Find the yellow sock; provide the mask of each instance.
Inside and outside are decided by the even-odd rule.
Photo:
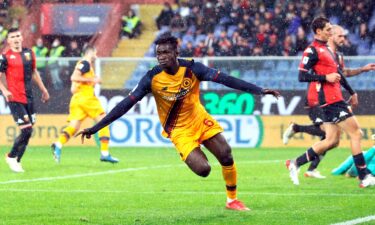
[[[109,144],[110,134],[109,127],[107,126],[100,130],[98,134],[100,142],[100,149],[102,152],[102,153],[106,154],[107,151],[108,153],[109,146],[108,148]]]
[[[71,136],[73,136],[76,131],[75,127],[69,126],[65,128],[60,135],[58,140],[62,145],[66,143],[67,143]]]
[[[230,166],[222,166],[222,171],[223,177],[225,181],[226,185],[226,189],[227,197],[230,199],[236,199],[237,197],[237,192],[236,188],[237,180],[237,174],[236,165],[234,164]]]

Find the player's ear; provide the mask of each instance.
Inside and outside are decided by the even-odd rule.
[[[176,56],[179,56],[180,52],[180,48],[178,47],[177,46],[175,52]]]

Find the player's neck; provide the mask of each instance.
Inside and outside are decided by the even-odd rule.
[[[10,47],[11,51],[16,52],[21,52],[22,51],[22,47]]]
[[[336,47],[334,43],[328,42],[328,45],[330,49],[334,52],[336,52]]]

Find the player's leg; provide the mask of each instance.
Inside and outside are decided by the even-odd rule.
[[[249,210],[241,201],[237,200],[237,169],[233,159],[231,148],[222,134],[219,133],[214,136],[204,141],[203,142],[204,146],[217,158],[222,167],[222,173],[224,180],[226,184],[227,200],[227,208],[237,210]]]
[[[320,155],[322,154],[329,149],[333,148],[331,147],[337,145],[339,139],[340,129],[336,124],[330,123],[325,123],[326,134],[326,138],[323,140],[316,143],[305,152],[294,160],[288,160],[286,161],[286,165],[290,173],[290,177],[292,181],[295,185],[299,185],[298,172],[299,174],[299,167],[300,167],[305,164],[314,160]]]
[[[208,160],[206,156],[199,147],[196,147],[189,153],[185,160],[185,162],[190,169],[196,174],[199,176],[203,177],[207,177],[210,174],[211,168],[209,164]]]
[[[15,121],[19,127],[21,132],[20,133],[15,140],[13,145],[11,151],[5,155],[6,161],[12,171],[17,172],[24,172],[20,162],[23,155],[25,151],[32,134],[33,129],[32,128],[32,119],[29,115],[25,104],[9,102],[9,106],[10,110]]]
[[[109,147],[110,133],[109,126],[105,126],[107,127],[102,128],[98,133],[100,144],[101,155],[100,160],[104,162],[117,163],[119,162],[119,160],[109,154]],[[93,119],[96,122],[100,121],[105,115],[105,113],[103,113],[100,115]]]
[[[324,113],[322,109],[319,107],[308,108],[308,115],[313,124],[308,125],[300,125],[296,123],[292,122],[290,124],[284,132],[283,135],[283,144],[287,144],[290,138],[295,134],[300,132],[309,134],[314,136],[318,136],[322,141],[325,137],[325,133],[323,125],[322,127],[323,121]]]
[[[59,163],[61,159],[61,154],[62,146],[68,142],[70,138],[74,136],[75,133],[79,130],[81,123],[81,121],[79,120],[70,120],[69,125],[65,128],[63,130],[59,136],[58,140],[51,145],[55,161]]]
[[[17,162],[18,162],[20,167],[22,167],[21,164],[21,160],[24,154],[32,134],[33,130],[33,128],[32,127],[35,122],[36,116],[34,110],[33,103],[29,103],[25,105],[26,113],[27,111],[27,116],[25,117],[25,121],[32,124],[30,124],[23,126],[24,127],[20,126],[22,139],[24,140],[20,146],[19,147],[18,155],[17,156]]]
[[[338,124],[350,137],[351,147],[354,163],[357,169],[359,178],[361,180],[360,185],[360,187],[374,186],[375,184],[375,179],[367,168],[367,166],[362,152],[361,145],[362,132],[360,128],[359,124],[357,120],[354,116],[352,116],[338,123]]]

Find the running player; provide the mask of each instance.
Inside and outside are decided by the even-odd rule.
[[[68,120],[69,124],[63,131],[56,142],[54,142],[51,146],[55,160],[59,163],[61,159],[61,150],[63,145],[78,131],[83,120],[87,118],[91,118],[96,122],[102,119],[105,115],[104,109],[101,105],[99,100],[94,93],[94,88],[95,84],[100,83],[101,79],[95,76],[93,68],[93,64],[97,56],[97,50],[92,46],[87,46],[83,52],[83,59],[78,61],[71,77],[72,84],[71,91],[73,95],[70,102]],[[107,162],[116,163],[120,161],[109,154],[108,147],[110,136],[109,127],[104,127],[99,133],[101,154],[100,161]]]
[[[370,173],[366,165],[361,148],[361,140],[362,134],[359,124],[348,105],[344,100],[341,88],[340,80],[345,78],[341,75],[340,67],[333,51],[327,46],[327,42],[332,33],[332,26],[327,18],[319,17],[312,22],[312,29],[315,35],[313,43],[305,49],[299,68],[299,82],[309,82],[307,97],[307,102],[309,107],[314,107],[319,106],[322,110],[322,119],[324,123],[326,138],[316,143],[303,154],[295,159],[286,161],[286,165],[289,171],[291,180],[295,185],[299,185],[299,179],[298,177],[299,167],[309,162],[314,160],[328,150],[338,145],[341,131],[342,128],[350,137],[351,145],[351,149],[355,165],[358,171],[360,182],[359,186],[362,188],[375,185],[375,179]]]
[[[317,136],[321,138],[321,140],[325,138],[325,134],[323,121],[321,117],[322,113],[322,109],[318,106],[314,107],[308,107],[308,114],[313,124],[309,125],[302,125],[292,122],[289,126],[285,131],[283,135],[283,143],[287,144],[290,138],[295,134],[301,132]],[[375,63],[370,63],[360,68],[353,69],[344,67],[344,61],[343,54],[337,49],[344,44],[345,36],[345,31],[341,26],[337,25],[332,25],[332,35],[329,39],[327,43],[330,48],[334,53],[340,67],[340,69],[345,77],[350,77],[355,76],[367,71],[375,70]],[[323,179],[326,177],[322,176],[318,170],[316,169],[323,158],[325,153],[310,163],[308,170],[304,173],[305,177],[309,177]],[[352,107],[356,107],[358,104],[358,99],[357,92],[356,94],[347,82],[346,84],[346,79],[342,78],[340,81],[344,88],[348,91],[351,96],[349,102]]]
[[[222,134],[223,129],[215,119],[210,115],[206,111],[200,102],[199,97],[200,92],[199,85],[201,81],[212,81],[223,84],[232,88],[259,95],[264,95],[268,94],[278,97],[280,94],[276,91],[268,89],[263,89],[255,85],[233,77],[217,70],[209,68],[200,63],[181,59],[178,59],[178,44],[177,39],[169,34],[165,34],[156,39],[156,57],[159,64],[152,69],[143,77],[139,83],[122,102],[121,102],[105,117],[96,125],[79,132],[76,136],[81,135],[82,141],[86,138],[89,138],[98,131],[123,115],[133,106],[147,94],[152,92],[156,102],[160,121],[164,129],[162,134],[171,140],[175,146],[181,158],[193,172],[202,177],[207,177],[212,170],[206,156],[200,147],[202,143],[217,159],[222,167],[222,174],[226,185],[227,199],[226,208],[234,210],[250,210],[241,201],[237,200],[237,171],[231,151],[231,148]]]
[[[10,28],[7,37],[7,43],[10,49],[0,56],[0,89],[6,100],[7,101],[12,115],[21,132],[19,136],[15,140],[11,151],[5,155],[5,159],[11,170],[15,172],[24,172],[21,161],[33,131],[33,125],[35,122],[36,117],[33,104],[32,81],[36,84],[42,93],[42,102],[46,102],[49,98],[49,94],[42,81],[36,67],[36,62],[35,55],[30,48],[22,48],[23,38],[19,28]],[[2,82],[1,78],[5,74],[7,86]]]

